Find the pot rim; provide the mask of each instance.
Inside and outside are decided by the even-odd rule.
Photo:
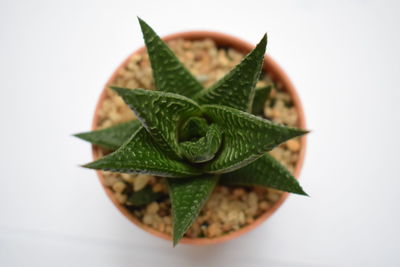
[[[250,52],[255,46],[236,37],[223,33],[211,31],[186,31],[168,35],[162,38],[165,42],[176,39],[194,40],[211,39],[219,46],[225,46],[234,48],[236,50],[246,54]],[[274,203],[272,207],[256,219],[252,223],[237,230],[216,238],[190,238],[184,237],[180,240],[180,244],[207,245],[220,243],[228,241],[238,237],[254,229],[269,218],[283,203],[287,198],[290,193],[284,192],[278,201]],[[271,75],[273,81],[281,83],[283,90],[290,94],[298,116],[299,128],[306,129],[305,117],[302,104],[295,88],[284,71],[269,55],[264,55],[263,71]],[[121,204],[115,198],[112,190],[104,184],[104,177],[101,171],[96,171],[101,184],[107,195],[114,204],[123,215],[132,222],[145,231],[163,239],[170,241],[172,240],[172,236],[158,231],[144,224],[140,221]],[[96,106],[92,124],[92,130],[96,130],[99,118],[98,112],[107,95],[106,90],[109,84],[117,77],[120,70],[127,65],[131,57],[136,54],[143,52],[146,48],[143,46],[132,53],[121,63],[108,80],[103,89]],[[306,148],[306,136],[300,137],[301,147],[299,153],[299,157],[293,174],[298,180],[304,160]],[[93,160],[99,159],[99,149],[93,144],[92,148]]]

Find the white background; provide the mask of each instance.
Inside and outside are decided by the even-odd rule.
[[[400,60],[400,6],[394,2],[384,1],[218,1],[214,0],[192,1],[27,1],[1,0],[0,5],[0,130],[0,266],[231,266],[400,266],[399,164],[400,146],[399,94]],[[255,44],[266,30],[269,36],[268,52],[287,72],[297,87],[305,108],[308,127],[311,131],[301,182],[311,198],[292,196],[272,218],[252,232],[226,244],[204,247],[181,245],[174,249],[170,243],[156,238],[138,229],[120,214],[105,195],[94,172],[77,166],[91,160],[90,146],[70,135],[89,129],[97,97],[110,74],[127,55],[143,44],[136,16],[141,16],[161,35],[184,30],[201,29],[214,30],[233,34]]]

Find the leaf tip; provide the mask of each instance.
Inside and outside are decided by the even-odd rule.
[[[268,39],[267,37],[267,33],[265,33],[260,41],[257,46],[258,47],[260,47],[264,52],[265,53],[266,48]]]
[[[304,190],[300,184],[298,180],[293,177],[293,178],[295,182],[295,188],[293,190],[289,191],[288,192],[303,196],[310,197]]]
[[[87,168],[92,169],[90,165],[91,165],[91,163],[88,163],[84,164],[78,165],[83,168]]]
[[[99,161],[95,161],[93,162],[92,162],[81,165],[79,166],[81,167],[89,169],[100,169],[97,163]]]
[[[299,129],[299,133],[301,133],[298,135],[302,136],[310,133],[312,131],[305,129]]]
[[[179,241],[183,238],[184,232],[181,233],[177,233],[177,232],[174,228],[175,231],[173,231],[173,246],[174,248],[178,245]],[[177,234],[175,234],[176,232]]]
[[[132,89],[125,88],[114,86],[110,86],[109,88],[119,95],[121,97],[122,97],[125,102],[126,102],[126,98],[135,93],[136,92],[132,92],[136,90],[130,90]]]
[[[82,132],[80,133],[72,134],[71,137],[74,137],[84,141],[91,142],[90,134],[89,133],[91,132]]]
[[[74,133],[76,134],[72,134],[69,136],[79,138],[80,138],[81,140],[84,135],[84,133]]]
[[[183,236],[184,234],[184,232],[179,230],[179,226],[178,228],[175,222],[173,222],[173,228],[172,235],[173,247],[177,247],[176,246],[179,242]]]
[[[109,86],[109,88],[115,92],[120,95],[124,90],[128,90],[126,89],[121,87],[115,86]]]
[[[289,136],[290,136],[285,142],[290,139],[300,137],[305,135],[309,133],[311,131],[303,129],[294,127],[286,127],[291,130],[288,131],[290,131]]]
[[[265,43],[266,41],[267,43],[268,37],[267,33],[265,33],[262,38],[262,39]]]
[[[304,191],[303,188],[300,187],[298,192],[295,192],[296,194],[308,197],[310,197],[309,194]]]
[[[145,21],[138,16],[136,16],[140,24],[146,24]]]
[[[139,22],[140,27],[143,34],[144,36],[145,31],[149,29],[151,29],[151,27],[142,19],[138,16],[137,17],[137,18]]]

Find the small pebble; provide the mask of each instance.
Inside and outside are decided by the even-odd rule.
[[[239,225],[244,225],[246,220],[245,215],[246,214],[242,211],[241,210],[238,214],[237,220],[238,220]]]
[[[222,231],[221,227],[219,223],[213,223],[209,225],[207,229],[207,236],[210,237],[216,237],[220,235],[221,235]]]
[[[160,183],[155,184],[152,188],[153,192],[157,192],[155,193],[163,191],[163,187],[164,188],[162,184]]]
[[[117,200],[120,204],[125,204],[127,200],[127,195],[126,195],[119,193],[115,193],[114,195]]]
[[[280,194],[276,193],[269,193],[267,196],[270,201],[275,202],[278,200],[279,200],[280,196]]]
[[[251,217],[249,217],[246,219],[246,223],[249,224],[253,223],[254,221],[255,220]]]
[[[126,184],[124,182],[120,181],[117,182],[112,185],[112,189],[116,192],[118,193],[122,193],[126,187]]]
[[[149,181],[153,176],[152,176],[145,174],[138,174],[140,175],[136,176],[133,182],[133,188],[135,192],[139,191],[145,187]]]
[[[225,232],[229,232],[232,228],[232,226],[228,224],[223,224],[221,228],[222,231]]]
[[[159,208],[159,206],[157,202],[154,202],[150,203],[147,207],[147,212],[150,214],[154,214],[158,212]]]
[[[266,210],[268,210],[270,208],[270,204],[266,201],[261,201],[259,204],[259,208],[265,211]]]
[[[165,224],[161,223],[160,223],[157,228],[159,230],[157,231],[164,232],[166,227]]]
[[[148,225],[151,225],[153,221],[153,219],[151,215],[149,214],[145,214],[142,221],[144,221],[142,222]]]
[[[122,179],[126,182],[132,184],[134,180],[134,177],[137,175],[127,174],[121,174]]]
[[[233,196],[237,199],[243,196],[246,192],[243,188],[236,188],[233,192]]]
[[[168,225],[172,225],[172,221],[171,217],[165,216],[167,217],[163,217],[164,223]]]
[[[105,185],[110,186],[111,186],[119,181],[120,180],[113,175],[111,174],[104,174],[105,179],[104,180]]]
[[[288,149],[294,152],[298,152],[300,149],[300,144],[299,140],[295,139],[291,139],[286,142],[286,147],[287,145]]]

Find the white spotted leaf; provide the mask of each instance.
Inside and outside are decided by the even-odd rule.
[[[180,123],[182,123],[190,117],[200,115],[201,113],[201,108],[193,101],[183,96],[176,94],[164,92],[139,89],[128,89],[116,87],[110,87],[122,97],[125,102],[135,113],[146,129],[160,146],[167,151],[171,150],[177,155],[181,155],[181,154],[178,142],[178,135]]]
[[[85,165],[82,167],[107,171],[111,171],[125,173],[144,173],[166,177],[185,177],[202,174],[199,170],[177,158],[172,157],[156,144],[150,134],[141,126],[134,135],[116,151],[93,162]]]
[[[178,59],[171,50],[164,42],[154,31],[148,24],[139,18],[139,21],[145,42],[151,65],[156,88],[161,91],[171,92],[186,96],[191,97],[203,89],[203,87]]]
[[[91,143],[107,149],[116,150],[136,132],[141,126],[140,120],[134,120],[127,122],[118,124],[107,128],[83,133],[75,134],[75,136],[83,140],[87,141]]]
[[[208,173],[226,173],[243,167],[259,158],[266,152],[271,150],[280,144],[292,138],[308,133],[303,130],[273,123],[267,120],[248,113],[227,107],[214,105],[207,105],[202,107],[205,114],[211,118],[224,132],[223,143],[222,147],[215,158],[211,161],[206,163],[202,170]]]
[[[265,34],[255,49],[250,52],[237,66],[221,79],[215,83],[215,84],[208,88],[199,92],[194,98],[200,104],[209,104],[222,105],[249,112],[251,112],[252,105],[255,92],[255,87],[260,75],[267,42],[267,37]]]
[[[176,245],[190,227],[209,197],[218,181],[219,176],[213,175],[203,175],[205,176],[193,177],[185,179],[167,179],[169,188],[169,193],[172,207],[173,229],[173,244]]]
[[[226,173],[221,176],[221,182],[228,185],[262,186],[302,195],[307,195],[298,182],[288,170],[277,161],[277,160],[267,153],[265,153],[262,157],[242,168],[232,172]]]

